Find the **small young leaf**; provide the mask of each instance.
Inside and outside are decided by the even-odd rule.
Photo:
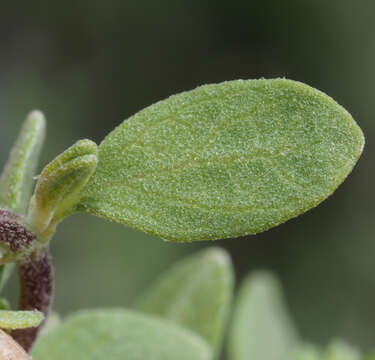
[[[232,326],[229,336],[229,359],[234,360],[262,359],[273,360],[284,360],[286,357],[295,346],[297,341],[296,331],[287,314],[278,281],[270,274],[263,272],[258,272],[248,277],[245,281],[240,290],[235,310],[233,315]]]
[[[353,347],[342,341],[336,341],[332,343],[331,343],[322,358],[324,360],[358,360],[362,359],[362,357],[359,351]]]
[[[3,360],[32,360],[19,344],[15,341],[7,334],[4,331],[0,330],[0,359]]]
[[[89,360],[98,359],[121,360],[211,360],[212,356],[210,348],[205,341],[191,332],[167,322],[135,312],[120,310],[109,310],[105,311],[88,311],[79,313],[71,317],[60,326],[43,337],[36,344],[33,353],[33,360],[63,360],[70,359]]]
[[[348,112],[325,94],[301,83],[283,79],[268,80],[241,80],[203,86],[191,91],[179,94],[157,103],[136,114],[118,127],[104,139],[99,148],[99,166],[84,192],[79,209],[159,236],[167,240],[188,241],[235,237],[264,231],[304,212],[317,205],[331,194],[350,172],[360,155],[364,144],[363,134]]]
[[[11,152],[7,163],[2,174],[0,181],[0,207],[6,208],[22,215],[25,215],[30,197],[39,155],[45,136],[45,119],[42,113],[38,111],[34,111],[29,114],[24,123],[19,136]]]
[[[232,298],[234,274],[229,256],[225,251],[219,248],[210,248],[179,262],[164,274],[160,278],[137,302],[137,310],[157,315],[172,321],[197,333],[212,345],[216,353],[219,350]]]
[[[34,194],[31,200],[29,215],[29,221],[33,227],[39,234],[46,230],[49,226],[53,226],[63,218],[71,213],[73,208],[80,198],[82,189],[95,170],[97,162],[97,145],[93,142],[89,140],[80,140],[56,158],[44,168],[38,180]]]
[[[42,321],[43,321],[44,317],[42,313],[38,311],[14,311],[0,310],[0,329],[22,329],[39,326]]]

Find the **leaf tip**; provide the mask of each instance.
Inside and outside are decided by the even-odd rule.
[[[202,253],[203,258],[204,257],[209,261],[213,262],[223,267],[232,267],[232,262],[229,253],[225,250],[219,247],[211,247],[207,249]]]
[[[93,141],[89,139],[80,139],[82,140],[78,140],[74,146],[76,147],[78,153],[79,152],[83,152],[87,154],[91,153],[92,154],[97,155],[98,153],[98,148],[97,144]]]
[[[45,116],[42,111],[38,110],[32,110],[28,115],[26,119],[27,122],[31,122],[32,121],[36,123],[40,124],[40,126],[44,126],[46,125],[46,121]]]
[[[39,110],[32,110],[27,116],[24,123],[24,128],[34,129],[33,130],[38,136],[40,140],[38,141],[42,142],[46,134],[46,119],[44,114]]]

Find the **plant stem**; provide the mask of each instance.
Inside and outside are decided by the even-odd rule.
[[[49,251],[50,248],[46,247],[34,253],[24,261],[18,265],[19,276],[20,280],[20,295],[19,310],[38,310],[44,313],[45,317],[47,318],[53,296],[53,283],[54,279],[53,274],[53,268]],[[30,351],[34,343],[43,324],[43,323],[38,327],[12,331],[11,335],[26,351]]]

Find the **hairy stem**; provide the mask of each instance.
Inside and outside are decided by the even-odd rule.
[[[44,313],[45,317],[47,318],[53,296],[53,269],[48,247],[47,247],[33,254],[20,264],[18,266],[20,281],[20,295],[19,310],[38,310]],[[38,327],[12,331],[11,335],[26,351],[30,351],[34,343],[43,324],[43,323]]]

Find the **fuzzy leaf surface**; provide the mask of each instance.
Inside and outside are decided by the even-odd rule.
[[[43,336],[36,344],[33,354],[33,360],[64,360],[68,359],[91,360],[100,360],[104,359],[117,360],[193,360],[208,360],[212,359],[211,349],[205,341],[191,332],[167,322],[135,312],[120,310],[107,310],[105,311],[85,311],[72,316],[56,329]]]
[[[17,213],[24,215],[27,209],[29,200],[31,195],[34,178],[42,145],[44,141],[46,124],[45,119],[42,113],[38,111],[33,111],[28,116],[25,121],[14,146],[11,151],[10,155],[0,179],[0,207],[4,207]]]
[[[226,324],[232,298],[234,277],[231,261],[227,253],[219,248],[212,248],[200,251],[197,255],[193,255],[179,262],[157,280],[146,293],[139,298],[135,308],[141,311],[157,315],[172,321],[197,333],[210,343],[217,352],[220,348],[221,342]]]
[[[0,329],[22,329],[26,328],[35,327],[39,325],[43,321],[44,317],[42,313],[38,311],[16,311],[0,310]]]
[[[288,316],[280,286],[276,278],[266,272],[256,272],[248,277],[243,284],[240,290],[233,316],[232,325],[229,336],[229,360],[236,360],[263,359],[272,360],[286,360],[289,353],[297,344],[298,339],[295,328]]]
[[[350,172],[362,152],[364,141],[362,132],[348,112],[325,94],[299,82],[282,79],[268,80],[240,80],[205,86],[173,96],[141,111],[120,125],[104,139],[99,148],[99,164],[96,172],[89,182],[79,206],[80,210],[122,223],[169,240],[188,241],[235,237],[261,232],[298,215],[317,205],[331,194]]]

